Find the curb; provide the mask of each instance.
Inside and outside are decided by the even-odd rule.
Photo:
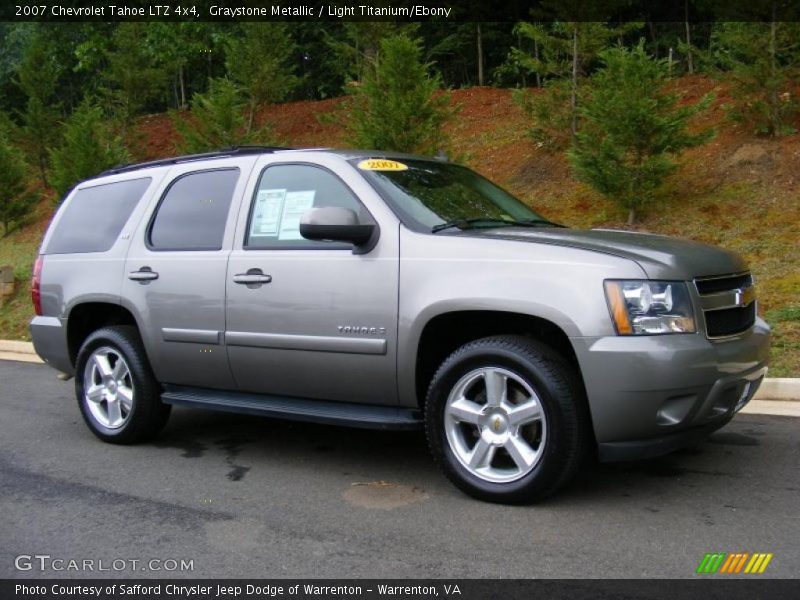
[[[0,340],[0,352],[5,352],[25,354],[36,354],[32,343],[22,341],[4,340]]]
[[[800,378],[765,378],[753,400],[784,401],[800,401]],[[9,340],[0,340],[0,360],[14,360],[39,363],[43,362],[35,352],[33,344],[29,342]]]
[[[800,378],[766,378],[762,383],[754,398],[759,399],[782,400],[800,400]]]

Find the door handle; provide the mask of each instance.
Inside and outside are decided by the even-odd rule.
[[[131,272],[129,273],[128,277],[130,280],[142,282],[147,282],[158,279],[159,276],[157,272],[152,271],[151,267],[142,267],[140,270]]]
[[[240,284],[244,284],[249,286],[254,285],[260,285],[269,283],[272,281],[272,277],[263,273],[260,269],[254,268],[256,269],[250,269],[245,273],[240,273],[233,276],[234,283]]]

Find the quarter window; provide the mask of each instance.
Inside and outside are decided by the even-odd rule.
[[[191,173],[177,178],[169,187],[158,208],[149,232],[149,246],[155,250],[221,250],[226,224],[233,195],[239,176],[239,169],[223,169]]]
[[[300,220],[304,213],[313,208],[324,207],[341,207],[354,210],[362,222],[372,222],[371,218],[351,190],[336,176],[325,169],[309,165],[272,165],[262,172],[252,203],[245,242],[245,247],[249,249],[272,248],[350,248],[349,244],[311,241],[302,237],[299,230]]]
[[[113,246],[134,209],[151,182],[151,178],[138,179],[88,187],[77,190],[64,211],[46,249],[48,254],[106,252]]]

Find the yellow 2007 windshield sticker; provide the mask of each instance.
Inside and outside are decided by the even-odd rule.
[[[398,171],[407,170],[408,166],[400,162],[386,159],[366,159],[358,163],[358,168],[364,170],[387,171]]]

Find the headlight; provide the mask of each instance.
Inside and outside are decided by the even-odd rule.
[[[641,335],[683,333],[694,333],[696,329],[691,300],[685,283],[679,282],[632,280],[606,280],[605,285],[606,297],[618,335]]]

